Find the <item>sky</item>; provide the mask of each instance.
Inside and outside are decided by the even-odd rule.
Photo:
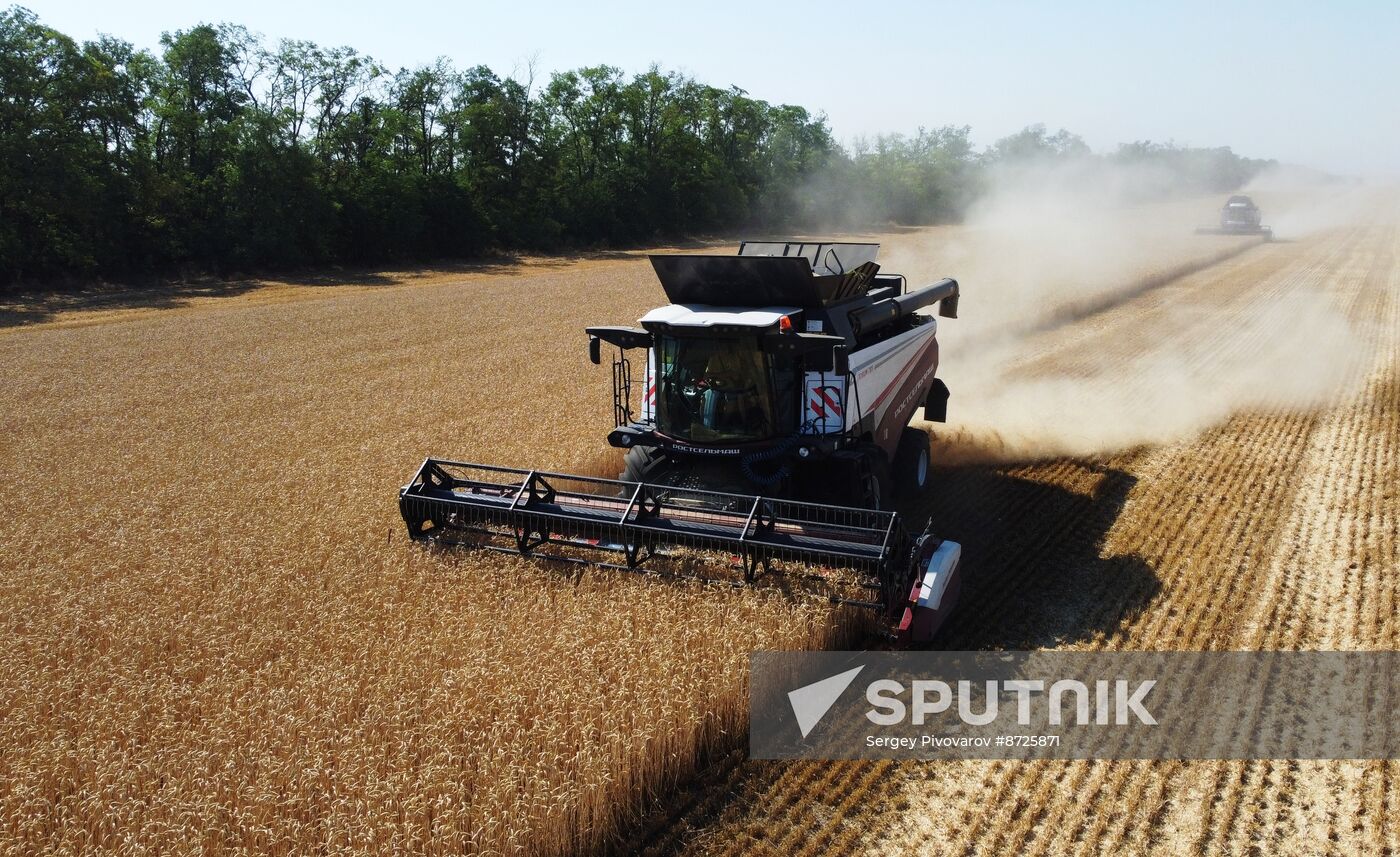
[[[448,57],[460,66],[486,64],[502,75],[525,71],[533,59],[538,79],[555,70],[607,63],[634,73],[655,63],[719,86],[737,85],[755,97],[824,112],[838,141],[947,125],[969,125],[980,146],[1034,123],[1074,131],[1100,152],[1135,139],[1232,148],[1237,152],[1352,175],[1400,176],[1400,2],[1086,2],[716,2],[667,3],[576,2],[321,2],[317,0],[164,0],[118,4],[105,0],[22,0],[43,22],[83,41],[104,32],[154,50],[162,33],[206,22],[236,22],[271,39],[304,38],[328,46],[349,45],[396,70]]]

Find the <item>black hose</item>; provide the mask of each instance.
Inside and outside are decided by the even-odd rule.
[[[782,457],[788,454],[803,441],[803,435],[799,433],[791,436],[770,448],[749,454],[740,459],[740,469],[742,474],[752,482],[764,486],[772,486],[791,476],[790,463],[785,463],[769,476],[762,476],[753,470],[752,465]],[[808,423],[804,429],[812,424]]]

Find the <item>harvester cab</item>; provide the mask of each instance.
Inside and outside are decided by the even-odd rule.
[[[912,535],[892,507],[892,496],[917,494],[930,476],[928,435],[908,425],[919,406],[928,420],[944,421],[949,390],[938,377],[937,319],[920,311],[938,304],[940,316],[956,318],[959,287],[951,278],[911,291],[904,276],[880,274],[877,244],[748,240],[735,255],[653,255],[650,260],[670,303],[645,314],[636,326],[588,327],[590,360],[602,364],[604,343],[616,349],[611,361],[614,423],[607,442],[624,451],[622,471],[616,481],[428,459],[399,499],[411,537],[539,555],[546,544],[555,546],[547,558],[584,563],[580,553],[608,551],[623,555],[618,568],[651,570],[689,550],[733,555],[746,584],[772,576],[812,582],[833,601],[873,608],[885,617],[889,636],[904,643],[929,639],[958,600],[960,546],[926,532]]]
[[[626,451],[624,477],[658,484],[692,485],[889,509],[892,494],[922,490],[929,474],[927,434],[907,426],[916,408],[922,406],[931,420],[945,418],[947,389],[937,377],[936,319],[916,311],[940,302],[942,315],[955,318],[959,285],[950,279],[910,292],[903,277],[879,275],[876,244],[769,242],[744,242],[738,255],[657,255],[650,259],[670,302],[642,316],[639,328],[589,327],[595,361],[602,341],[619,348],[613,367],[615,428],[608,440]],[[628,351],[646,350],[639,409]]]

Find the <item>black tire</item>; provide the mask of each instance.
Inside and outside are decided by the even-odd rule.
[[[624,467],[618,477],[620,481],[637,482],[654,482],[659,474],[666,468],[667,460],[664,454],[656,447],[633,447],[624,454]]]
[[[893,465],[895,492],[901,498],[917,497],[928,487],[931,466],[930,440],[926,431],[907,426],[902,432],[897,448]]]

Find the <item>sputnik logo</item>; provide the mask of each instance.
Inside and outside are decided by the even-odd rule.
[[[788,692],[788,696],[802,736],[805,739],[863,669],[863,665]]]

